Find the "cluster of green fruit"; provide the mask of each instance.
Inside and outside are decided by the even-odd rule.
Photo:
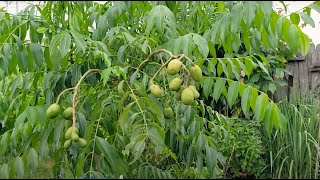
[[[50,106],[49,107],[46,112],[46,116],[50,119],[54,119],[55,118],[60,114],[61,110],[61,108],[59,104],[55,103]],[[72,118],[73,113],[72,109],[74,108],[70,107],[67,107],[69,108],[65,109],[62,115],[63,118],[67,120],[71,120]]]
[[[66,149],[70,147],[71,146],[71,142],[74,141],[74,142],[78,142],[81,147],[83,147],[87,146],[87,141],[84,139],[79,137],[78,133],[79,133],[78,127],[77,129],[76,127],[74,131],[73,132],[73,127],[71,127],[73,126],[69,127],[65,133],[65,138],[66,140],[64,144],[64,148],[66,148]]]
[[[87,141],[84,139],[79,137],[78,132],[79,134],[79,130],[76,127],[74,131],[73,130],[73,126],[69,127],[65,133],[65,138],[66,140],[63,147],[68,148],[71,146],[71,141],[78,142],[81,147],[85,147],[87,145]],[[61,110],[61,108],[59,104],[55,103],[51,105],[50,105],[46,112],[46,116],[50,119],[54,119],[55,118],[60,114]],[[62,114],[62,117],[66,120],[72,120],[73,112],[73,108],[71,107],[67,107]]]
[[[169,84],[169,88],[170,90],[175,92],[175,98],[180,101],[180,99],[182,103],[186,105],[191,105],[200,95],[195,86],[193,85],[182,85],[183,81],[184,80],[179,77],[175,77]],[[180,70],[182,66],[182,63],[180,59],[173,59],[168,63],[167,70],[168,74],[173,76],[177,74]],[[191,78],[195,81],[200,81],[202,77],[202,72],[201,68],[197,65],[192,65],[194,66],[189,69],[189,71]],[[163,96],[163,91],[160,87],[160,86],[151,82],[152,83],[150,87],[151,94],[156,97],[159,98]],[[170,118],[174,116],[174,115],[173,111],[171,107],[166,107],[164,111],[164,114],[166,118]]]

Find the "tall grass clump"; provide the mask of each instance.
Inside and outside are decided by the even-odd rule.
[[[319,144],[319,115],[320,103],[319,96],[313,93],[309,92],[292,102],[284,101],[279,103],[279,106],[282,112],[288,120],[286,131],[274,131],[270,137],[268,137],[264,130],[264,140],[266,147],[266,158],[268,166],[264,169],[271,175],[273,179],[285,178],[306,179],[304,178],[318,179],[319,175],[319,151],[320,153]]]

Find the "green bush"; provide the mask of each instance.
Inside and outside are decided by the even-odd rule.
[[[228,131],[228,138],[223,139],[219,138],[219,143],[218,149],[227,159],[227,163],[225,168],[226,172],[225,176],[233,177],[248,176],[252,176],[258,177],[263,169],[266,165],[266,161],[262,158],[265,151],[262,141],[262,137],[259,128],[260,124],[256,121],[252,121],[237,119],[230,119],[230,128]]]

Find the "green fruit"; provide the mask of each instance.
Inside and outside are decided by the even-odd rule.
[[[162,95],[162,91],[158,85],[153,84],[153,85],[150,86],[150,90],[152,95],[158,98],[160,98]]]
[[[181,88],[182,79],[178,78],[176,78],[172,80],[169,84],[169,89],[173,91],[175,91],[179,90],[180,86]]]
[[[79,136],[76,132],[72,132],[71,135],[71,140],[77,142],[79,140]]]
[[[192,68],[191,66],[190,73],[192,77],[195,81],[200,81],[202,77],[202,71],[201,69],[198,65],[194,65]]]
[[[173,75],[177,74],[179,71],[182,65],[182,62],[178,59],[174,59],[172,60],[168,63],[168,67],[167,68],[168,74]]]
[[[166,118],[170,118],[174,117],[174,112],[172,108],[170,107],[166,107],[164,110],[164,115]]]
[[[71,107],[67,107],[69,108],[65,109],[62,115],[63,118],[67,120],[71,120],[73,115],[73,108]]]
[[[85,139],[81,138],[79,138],[79,142],[78,140],[80,146],[83,147],[87,146],[87,141]]]
[[[193,92],[194,96],[194,99],[198,99],[200,96],[200,95],[195,86],[191,85],[188,87],[191,88]]]
[[[181,94],[181,99],[182,103],[186,105],[190,105],[192,104],[194,100],[194,96],[192,88],[191,88],[187,87],[189,88],[184,89]]]
[[[118,92],[120,96],[121,94],[121,96],[125,95],[125,91],[123,89],[124,84],[124,80],[122,80],[118,85]]]
[[[71,140],[66,140],[64,144],[64,148],[66,149],[70,148],[71,144]]]
[[[69,127],[65,133],[65,139],[71,139],[72,131],[72,127],[73,126]],[[78,128],[75,128],[75,133],[78,134],[79,132]]]
[[[179,90],[180,91],[175,91],[174,95],[177,100],[180,101],[181,99],[181,94],[184,89],[185,88],[181,86]]]
[[[46,116],[50,119],[52,119],[56,117],[60,114],[61,110],[60,105],[55,103],[51,105],[50,105],[46,112]]]

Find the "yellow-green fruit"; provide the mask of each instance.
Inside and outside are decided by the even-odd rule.
[[[162,91],[158,85],[153,84],[153,85],[150,86],[150,90],[152,95],[158,98],[162,96]]]
[[[50,119],[52,119],[56,117],[60,114],[61,110],[60,105],[55,103],[51,105],[50,105],[46,112],[46,116]]]
[[[195,81],[200,81],[202,77],[202,72],[201,68],[197,65],[194,66],[190,68],[190,73],[192,77]]]
[[[72,132],[71,135],[71,140],[77,142],[79,140],[79,136],[76,132]]]
[[[124,84],[124,80],[122,80],[118,85],[118,91],[119,95],[123,96],[125,93],[125,91],[123,89]]]
[[[169,89],[173,91],[176,91],[180,89],[182,81],[182,79],[178,78],[176,78],[172,80],[169,85]]]
[[[78,142],[81,147],[83,147],[87,146],[87,141],[84,139],[83,138],[79,138],[79,141]]]
[[[66,140],[64,144],[64,148],[66,149],[70,148],[71,144],[71,140]]]
[[[72,118],[73,112],[73,108],[71,107],[67,107],[69,108],[65,109],[62,115],[63,118],[67,120],[71,120]]]
[[[181,99],[181,94],[184,89],[185,88],[181,86],[179,90],[177,91],[175,91],[174,95],[177,100],[180,101]]]
[[[164,115],[166,118],[170,118],[174,117],[174,112],[172,108],[170,107],[166,107],[164,110]]]
[[[198,99],[200,96],[200,95],[195,86],[191,85],[188,87],[191,88],[193,92],[194,96],[194,99]]]
[[[191,87],[190,89],[189,87],[185,89],[184,89],[181,94],[181,100],[183,104],[187,105],[191,105],[193,103],[194,99],[194,95]]]
[[[72,126],[70,127],[69,127],[65,133],[65,139],[71,139],[72,130]],[[79,132],[78,128],[75,128],[75,133],[78,134]]]
[[[179,59],[175,59],[171,60],[168,64],[168,67],[167,68],[168,74],[173,75],[177,74],[179,71],[181,67],[182,63]]]

